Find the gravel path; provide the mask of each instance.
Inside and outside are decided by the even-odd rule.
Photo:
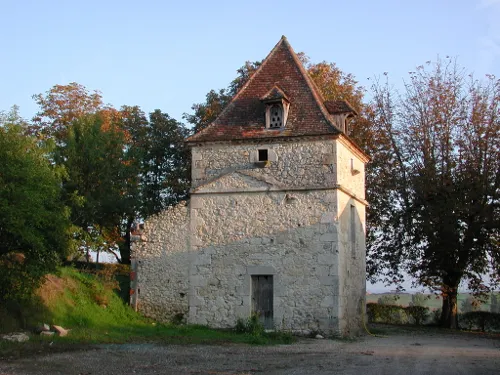
[[[202,345],[166,345],[142,344],[102,345],[85,350],[53,354],[0,362],[0,375],[34,374],[47,375],[142,374],[209,375],[300,374],[406,374],[460,374],[475,375],[500,373],[500,337],[485,336],[477,334],[421,333],[403,332],[384,337],[367,336],[352,342],[347,341],[303,339],[292,345],[260,347],[233,344],[212,346]]]

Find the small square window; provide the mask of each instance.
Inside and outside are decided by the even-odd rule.
[[[258,152],[258,161],[268,161],[268,150],[266,149],[259,149]]]

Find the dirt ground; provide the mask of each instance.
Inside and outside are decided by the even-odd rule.
[[[231,344],[223,345],[166,345],[144,344],[100,345],[82,350],[49,354],[0,362],[0,375],[44,374],[84,375],[109,374],[243,375],[266,374],[366,374],[460,374],[475,375],[500,373],[500,335],[486,335],[470,333],[452,333],[431,331],[389,330],[385,337],[367,336],[351,341],[320,339],[300,339],[296,344],[264,347]]]

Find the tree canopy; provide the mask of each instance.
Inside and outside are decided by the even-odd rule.
[[[404,270],[417,279],[419,283],[443,294],[442,325],[453,328],[457,326],[457,292],[461,281],[467,281],[469,288],[478,293],[488,291],[485,275],[489,272],[493,280],[499,277],[500,250],[498,244],[500,223],[500,81],[490,75],[485,81],[476,80],[450,58],[421,66],[412,72],[403,92],[395,93],[385,84],[374,84],[374,126],[390,137],[391,169],[392,176],[384,185],[387,200],[377,225],[377,235],[370,247],[369,262],[372,273],[382,273],[396,281]]]
[[[62,171],[51,164],[47,157],[49,149],[41,145],[35,138],[25,136],[25,122],[17,116],[15,111],[4,117],[0,127],[0,198],[0,263],[2,271],[0,275],[0,302],[14,298],[20,299],[28,297],[38,284],[45,273],[54,270],[59,260],[69,252],[70,246],[69,228],[70,229],[69,213],[62,201],[60,188]]]
[[[186,197],[190,176],[188,151],[184,145],[184,138],[190,133],[183,125],[159,110],[152,112],[148,119],[139,106],[122,106],[119,110],[103,104],[101,94],[96,91],[91,92],[81,85],[73,82],[67,85],[56,85],[44,94],[33,95],[40,109],[28,127],[30,134],[37,134],[40,139],[54,139],[56,146],[53,161],[67,171],[63,186],[66,202],[71,209],[72,222],[79,227],[79,237],[86,249],[101,249],[113,252],[121,261],[127,263],[130,256],[130,231],[134,221],[152,215]],[[114,251],[118,245],[121,257]]]

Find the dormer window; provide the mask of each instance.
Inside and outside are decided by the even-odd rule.
[[[290,104],[288,99],[282,90],[275,86],[274,86],[269,92],[260,99],[266,105],[265,120],[267,129],[281,129],[285,127],[287,121],[289,109]]]
[[[283,125],[283,108],[281,104],[273,104],[270,108],[270,117],[269,128],[281,128]]]
[[[343,100],[338,100],[334,101],[329,101],[323,102],[326,108],[330,115],[331,120],[335,125],[338,129],[347,134],[349,133],[348,123],[348,119],[359,115],[356,111],[347,101]]]

